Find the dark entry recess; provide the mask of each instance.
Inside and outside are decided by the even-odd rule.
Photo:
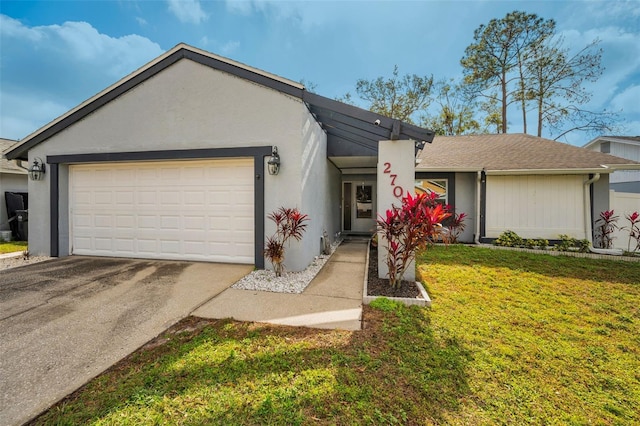
[[[351,210],[352,202],[352,183],[344,183],[343,194],[344,199],[343,204],[343,223],[344,231],[351,231],[351,218],[352,214]]]

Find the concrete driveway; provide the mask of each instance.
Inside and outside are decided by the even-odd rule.
[[[162,332],[252,270],[252,265],[239,265],[84,257],[72,256],[0,272],[0,425],[19,425],[29,420]]]

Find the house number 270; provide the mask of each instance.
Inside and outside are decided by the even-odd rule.
[[[397,174],[391,173],[391,163],[387,162],[384,163],[384,168],[383,173],[385,174],[389,174],[390,178],[390,184],[393,188],[393,195],[398,198],[402,197],[404,193],[404,189],[400,186],[396,186],[395,182],[397,178]]]

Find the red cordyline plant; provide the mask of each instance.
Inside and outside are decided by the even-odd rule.
[[[613,234],[618,227],[617,224],[619,217],[614,214],[614,209],[600,212],[600,218],[595,222],[597,226],[596,231],[595,241],[600,248],[609,249],[613,247]]]
[[[454,244],[458,242],[458,239],[465,229],[466,225],[464,222],[468,214],[464,213],[456,214],[453,215],[451,222],[448,227],[448,236],[446,242]]]
[[[625,218],[629,221],[630,225],[629,227],[623,227],[620,229],[629,230],[628,251],[634,253],[640,250],[640,213],[636,211],[636,212],[625,214]],[[632,241],[635,246],[632,251]]]
[[[300,242],[306,228],[306,223],[309,219],[307,215],[302,213],[296,208],[286,208],[282,207],[268,215],[268,218],[276,224],[276,233],[272,236],[267,238],[264,254],[273,265],[276,276],[280,277],[284,269],[284,264],[285,244],[291,237]]]
[[[387,241],[386,248],[387,252],[386,263],[388,268],[390,286],[398,288],[410,263],[415,257],[415,251],[431,243],[437,238],[442,221],[451,215],[443,206],[435,201],[437,194],[422,193],[413,197],[409,192],[403,199],[400,207],[393,205],[391,209],[387,210],[385,216],[379,215],[377,221],[378,229]]]

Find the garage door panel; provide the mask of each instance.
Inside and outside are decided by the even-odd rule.
[[[229,160],[185,161],[153,163],[131,163],[70,166],[71,252],[77,254],[167,259],[204,260],[227,262],[254,263],[253,159],[233,159]]]

